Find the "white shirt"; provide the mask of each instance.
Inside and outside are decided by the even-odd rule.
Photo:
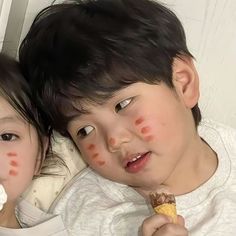
[[[121,184],[115,183],[103,178],[88,168],[72,180],[52,206],[51,211],[57,214],[61,214],[70,235],[95,236],[131,236],[138,235],[139,228],[145,218],[153,213],[151,208],[140,195],[131,188]],[[190,236],[231,236],[236,235],[236,132],[235,130],[219,124],[208,121],[203,121],[199,128],[199,134],[212,148],[217,153],[218,159],[218,166],[216,171],[211,178],[197,189],[187,194],[176,197],[178,215],[179,214],[184,217]]]
[[[23,200],[22,199],[17,207],[16,212],[22,228],[18,229],[12,229],[1,227],[0,228],[0,235],[3,236],[68,236],[67,230],[65,229],[64,224],[60,216],[58,215],[54,215],[46,213],[35,207]]]

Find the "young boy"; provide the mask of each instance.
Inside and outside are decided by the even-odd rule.
[[[31,85],[35,95],[39,97],[39,105],[46,109],[53,128],[72,139],[79,149],[84,159],[90,167],[72,181],[52,208],[54,212],[62,215],[71,235],[137,235],[142,221],[146,218],[140,230],[144,236],[155,235],[234,235],[236,231],[236,167],[236,131],[212,122],[202,122],[200,126],[201,116],[198,106],[199,92],[199,84],[198,75],[193,63],[193,58],[187,48],[184,31],[181,24],[174,13],[158,3],[147,0],[97,0],[55,5],[44,9],[36,18],[20,49],[19,57],[23,70]],[[170,218],[160,214],[152,215],[152,210],[147,202],[149,194],[157,190],[162,185],[168,187],[176,196],[177,211],[180,215],[175,225]]]

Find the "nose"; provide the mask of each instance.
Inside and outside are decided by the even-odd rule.
[[[113,128],[108,132],[107,133],[107,146],[109,151],[112,152],[116,152],[122,149],[124,145],[130,142],[132,138],[132,134],[129,130],[124,127],[119,127],[117,126]]]

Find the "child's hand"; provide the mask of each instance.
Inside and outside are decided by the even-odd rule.
[[[144,220],[144,221],[141,227],[141,236],[187,236],[188,232],[184,225],[184,221],[183,217],[179,216],[178,216],[177,220],[177,224],[172,223],[172,219],[164,215],[160,214],[156,214],[152,216],[151,216]]]

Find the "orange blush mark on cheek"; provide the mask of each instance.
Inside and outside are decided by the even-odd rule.
[[[135,122],[135,124],[136,126],[140,124],[145,120],[143,119],[145,118],[142,117],[138,118]]]
[[[144,139],[145,141],[150,142],[154,140],[154,136],[152,135],[148,135],[150,136],[145,136]]]
[[[97,163],[100,167],[101,166],[105,165],[105,161],[99,160],[98,159]]]
[[[10,152],[6,154],[8,155],[6,156],[11,157],[16,157],[18,155],[14,152]]]
[[[110,145],[115,145],[116,141],[114,138],[110,138],[108,142],[109,142]]]
[[[96,153],[92,155],[92,159],[96,159],[97,158],[99,154],[97,153]]]
[[[146,127],[141,128],[141,132],[142,134],[146,134],[146,133],[150,132],[151,128],[148,126],[144,126]]]
[[[18,167],[18,162],[14,160],[13,159],[10,163],[10,165],[14,167]]]
[[[18,174],[18,172],[14,170],[10,170],[9,173],[10,176],[17,176]]]
[[[90,151],[94,150],[95,149],[95,145],[94,144],[90,144],[87,149]]]

